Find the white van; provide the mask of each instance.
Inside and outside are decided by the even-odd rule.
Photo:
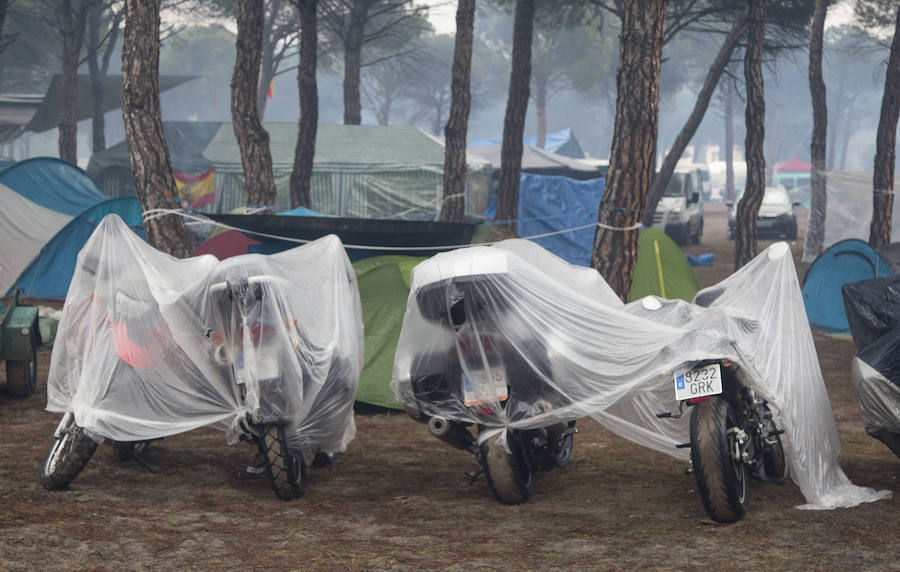
[[[653,217],[653,226],[661,229],[679,245],[699,244],[703,231],[703,208],[702,195],[703,185],[701,169],[696,168],[678,169],[672,176],[658,204]]]

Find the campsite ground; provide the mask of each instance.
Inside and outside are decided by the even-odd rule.
[[[358,436],[331,468],[311,470],[306,497],[287,503],[277,500],[263,477],[244,471],[254,461],[248,445],[227,446],[221,433],[203,429],[152,444],[146,459],[161,471],[154,475],[131,463],[114,463],[110,445],[102,445],[69,490],[52,494],[37,484],[37,474],[59,416],[44,411],[49,353],[40,356],[38,393],[22,401],[0,394],[0,568],[7,570],[64,569],[410,569],[435,568],[455,570],[490,569],[877,569],[900,568],[900,512],[897,499],[832,511],[795,510],[804,501],[796,485],[752,483],[750,511],[743,521],[729,526],[710,523],[682,462],[625,441],[591,421],[580,422],[573,461],[566,469],[537,475],[532,501],[520,506],[502,506],[493,499],[483,476],[471,483],[465,472],[476,472],[475,458],[442,444],[402,413],[357,414]],[[866,435],[848,377],[853,342],[816,335],[816,344],[842,441],[841,467],[856,484],[897,492],[900,462],[886,447]],[[708,204],[703,242],[686,250],[693,254],[716,253],[714,266],[697,270],[702,285],[710,285],[730,273],[734,244],[725,238],[725,208]],[[802,246],[799,241],[792,246],[797,258]]]

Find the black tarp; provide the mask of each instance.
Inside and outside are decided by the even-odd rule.
[[[866,280],[845,284],[842,289],[844,305],[853,338],[859,352],[863,352],[880,338],[900,327],[900,274],[886,277]]]

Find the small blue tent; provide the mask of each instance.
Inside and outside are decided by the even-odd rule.
[[[803,280],[802,293],[810,326],[835,334],[849,334],[850,330],[844,306],[842,294],[842,286],[849,283],[892,275],[892,271],[884,259],[868,243],[855,239],[847,239],[835,243],[819,256],[810,266]]]
[[[51,210],[71,216],[78,215],[89,207],[108,198],[100,192],[91,176],[78,167],[60,159],[48,157],[39,157],[17,162],[5,168],[0,174],[0,183],[12,189],[26,199]]]
[[[0,294],[5,293],[46,244],[74,217],[107,198],[97,188],[90,176],[76,166],[56,158],[41,157],[21,161],[8,166],[0,172]]]
[[[91,235],[98,224],[108,214],[118,214],[138,236],[145,238],[141,208],[138,199],[132,196],[110,199],[95,205],[76,216],[58,232],[41,250],[37,256],[20,275],[13,286],[21,288],[24,296],[46,299],[65,299],[75,268],[78,253]]]
[[[520,177],[520,188],[518,208],[518,234],[525,238],[580,227],[585,228],[533,239],[534,241],[570,263],[589,266],[601,198],[604,190],[605,178],[581,181],[559,176],[547,176],[522,173]],[[496,200],[484,214],[490,220],[496,216]]]

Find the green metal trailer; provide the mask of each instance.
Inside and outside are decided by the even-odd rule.
[[[8,393],[14,397],[26,398],[35,392],[37,377],[37,351],[41,346],[41,336],[38,317],[38,309],[34,306],[19,303],[19,289],[16,289],[8,307],[0,302],[0,352],[0,360],[6,361],[6,388]]]

